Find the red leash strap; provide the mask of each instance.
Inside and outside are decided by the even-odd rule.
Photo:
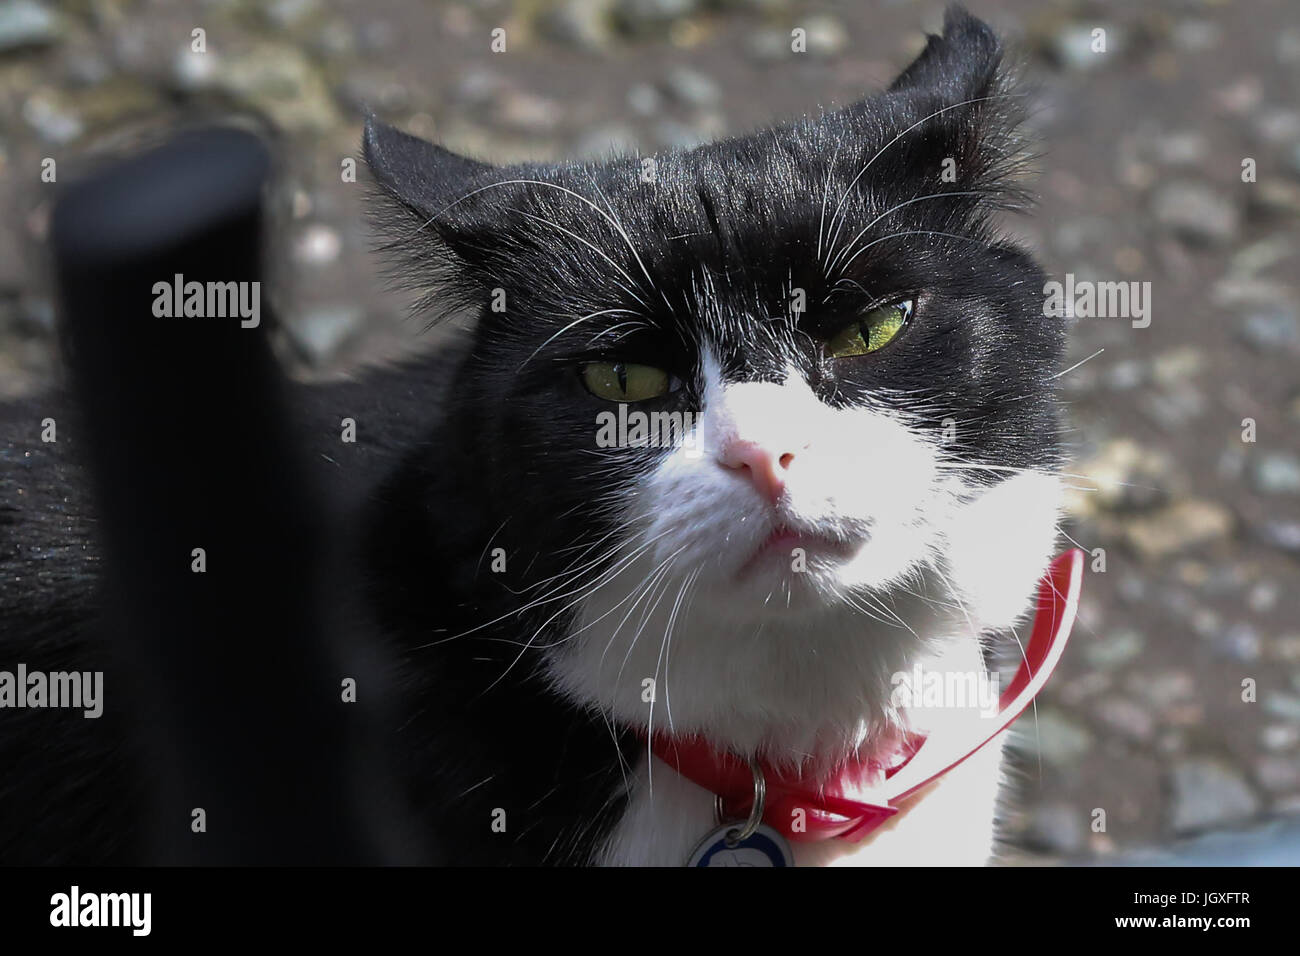
[[[899,811],[897,804],[963,762],[1006,729],[1030,704],[1049,679],[1066,646],[1077,611],[1085,554],[1075,548],[1055,558],[1040,583],[1032,631],[1019,669],[1000,697],[1000,710],[995,719],[973,723],[967,731],[928,738],[909,733],[885,763],[876,758],[851,759],[824,780],[805,778],[760,761],[767,789],[763,820],[791,841],[813,841],[837,838],[859,841]],[[718,752],[700,737],[673,738],[656,732],[651,741],[652,753],[690,780],[721,797],[725,817],[744,819],[753,803],[754,775],[747,761],[729,752]]]

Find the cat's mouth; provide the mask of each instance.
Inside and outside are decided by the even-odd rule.
[[[736,575],[737,580],[744,580],[771,568],[782,568],[789,573],[800,573],[811,568],[813,562],[848,559],[860,547],[862,542],[850,542],[786,524],[777,524],[739,569]]]

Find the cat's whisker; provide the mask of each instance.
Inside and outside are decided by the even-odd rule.
[[[816,252],[817,262],[821,265],[824,236],[826,204],[830,193],[832,175],[835,169],[842,144],[837,144],[827,169],[821,205],[818,232],[818,239]]]
[[[928,566],[940,579],[957,605],[966,621],[971,636],[978,640],[980,631],[963,600],[960,591],[943,570],[938,560],[932,560]]]
[[[660,290],[637,253],[628,234],[619,220],[612,204],[601,188],[598,182],[593,175],[590,179],[592,187],[604,202],[610,218],[628,246],[646,278],[650,291],[659,291],[664,304],[671,310],[671,304],[668,299],[666,293]]]
[[[618,341],[626,336],[615,336],[614,333],[623,328],[636,329],[644,329],[648,327],[643,321],[637,321],[633,322],[622,322],[603,330],[595,336],[588,340],[587,345],[591,347],[597,344],[599,339],[603,337],[612,341]]]
[[[996,93],[947,105],[936,110],[901,131],[881,147],[853,178],[849,183],[836,206],[832,219],[833,226],[839,218],[845,202],[868,169],[892,146],[914,130],[935,118],[949,111],[996,99],[1013,98],[1023,94]],[[839,235],[839,231],[843,224],[841,218],[830,243],[832,248]]]
[[[650,595],[661,580],[666,577],[674,560],[685,548],[683,547],[674,552],[647,575],[642,583],[637,588],[638,597],[629,607],[627,612],[612,633],[602,653],[597,666],[597,671],[602,671],[607,655],[623,626],[635,611],[642,598]],[[650,605],[646,604],[638,629],[643,626],[646,618],[646,611]]]
[[[523,210],[511,210],[532,220],[551,227],[571,237],[593,251],[615,269],[626,281],[630,285],[626,286],[621,283],[615,283],[643,307],[648,310],[649,306],[634,290],[636,283],[630,275],[607,254],[593,243],[569,229],[551,220]]]
[[[606,220],[623,240],[646,279],[651,289],[655,288],[655,283],[627,233],[619,222],[587,198],[574,191],[556,183],[533,179],[509,179],[491,183],[468,192],[429,218],[418,231],[425,229],[452,209],[471,198],[488,190],[513,185],[527,185],[553,189],[581,202]]]
[[[517,617],[538,606],[568,597],[574,593],[582,590],[584,586],[558,595],[554,593],[571,583],[585,569],[611,559],[622,548],[629,544],[624,540],[604,556],[589,563],[551,591],[519,608],[513,609],[497,617],[454,635],[412,648],[414,650],[420,650],[457,640],[513,617]],[[648,541],[639,545],[637,550],[621,559],[613,567],[602,574],[602,576],[616,572],[628,562],[635,559],[640,553],[673,529],[667,529]]]
[[[556,339],[581,323],[603,315],[618,314],[636,314],[622,309],[605,309],[582,316],[562,328],[549,337],[530,354],[518,367],[516,371],[522,370],[527,364]]]
[[[968,236],[931,230],[911,230],[898,232],[876,239],[859,249],[840,266],[839,260],[851,250],[860,239],[885,217],[910,204],[922,201],[960,196],[981,195],[978,193],[966,191],[960,192],[936,193],[914,198],[898,204],[878,216],[860,230],[827,266],[827,271],[832,272],[838,269],[847,269],[857,257],[870,248],[887,240],[915,234],[934,235],[976,243],[981,241]]]
[[[622,566],[638,557],[653,544],[653,540],[644,544],[617,566],[605,572],[587,589],[567,605],[558,610],[539,627],[522,647],[519,653],[498,678],[485,688],[479,696],[485,695],[502,682],[530,649],[535,649],[535,642],[538,636],[557,619],[579,604],[587,600],[598,590],[615,577]],[[561,640],[541,647],[552,647],[564,643],[577,635],[583,628],[569,634]]]
[[[1073,371],[1100,355],[1107,349],[1101,348],[1086,358],[1064,370],[1049,377],[1047,380],[1050,381],[1060,378]]]
[[[698,575],[700,570],[697,566],[682,582],[667,621],[664,638],[661,642],[654,675],[655,691],[652,695],[647,727],[648,736],[653,733],[654,706],[658,696],[657,690],[660,670],[663,669],[664,679],[665,702],[668,715],[668,725],[671,732],[673,726],[672,721],[670,700],[668,694],[668,675],[666,656],[671,644],[671,638],[678,614],[687,591]]]
[[[607,654],[615,639],[643,599],[650,597],[661,580],[665,580],[676,557],[684,549],[679,549],[662,562],[654,571],[644,577],[642,581],[634,590],[634,598],[626,613],[614,629],[602,653],[597,666],[597,672],[602,671]],[[627,776],[627,765],[618,746],[617,735],[611,715],[602,706],[597,708],[616,745],[623,777],[624,788],[628,787]],[[637,633],[639,633],[650,611],[651,603],[646,604]],[[634,634],[633,643],[637,640]]]

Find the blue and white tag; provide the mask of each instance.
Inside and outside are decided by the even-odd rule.
[[[708,834],[691,855],[686,865],[690,867],[785,867],[794,865],[793,857],[787,842],[777,831],[766,825],[761,825],[746,840],[733,844],[729,843],[728,835],[735,833],[744,826],[743,820],[723,825]]]

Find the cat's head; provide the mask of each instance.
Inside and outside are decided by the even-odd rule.
[[[478,313],[471,356],[451,410],[475,437],[483,490],[520,571],[511,586],[535,586],[551,624],[535,643],[549,645],[570,688],[630,714],[644,712],[643,678],[665,673],[676,710],[679,666],[707,670],[716,697],[727,681],[754,681],[810,659],[877,683],[933,625],[937,606],[961,607],[975,626],[1005,623],[1020,613],[1055,539],[1057,439],[1054,386],[1065,330],[1042,312],[1043,275],[1029,256],[999,236],[991,217],[1018,200],[1020,99],[1006,79],[998,41],[985,25],[954,8],[943,30],[886,91],[838,111],[693,149],[591,162],[490,166],[373,123],[366,133],[367,160],[392,203],[390,229],[408,277],[431,287],[439,304],[473,304]],[[676,427],[690,440],[656,447]]]

